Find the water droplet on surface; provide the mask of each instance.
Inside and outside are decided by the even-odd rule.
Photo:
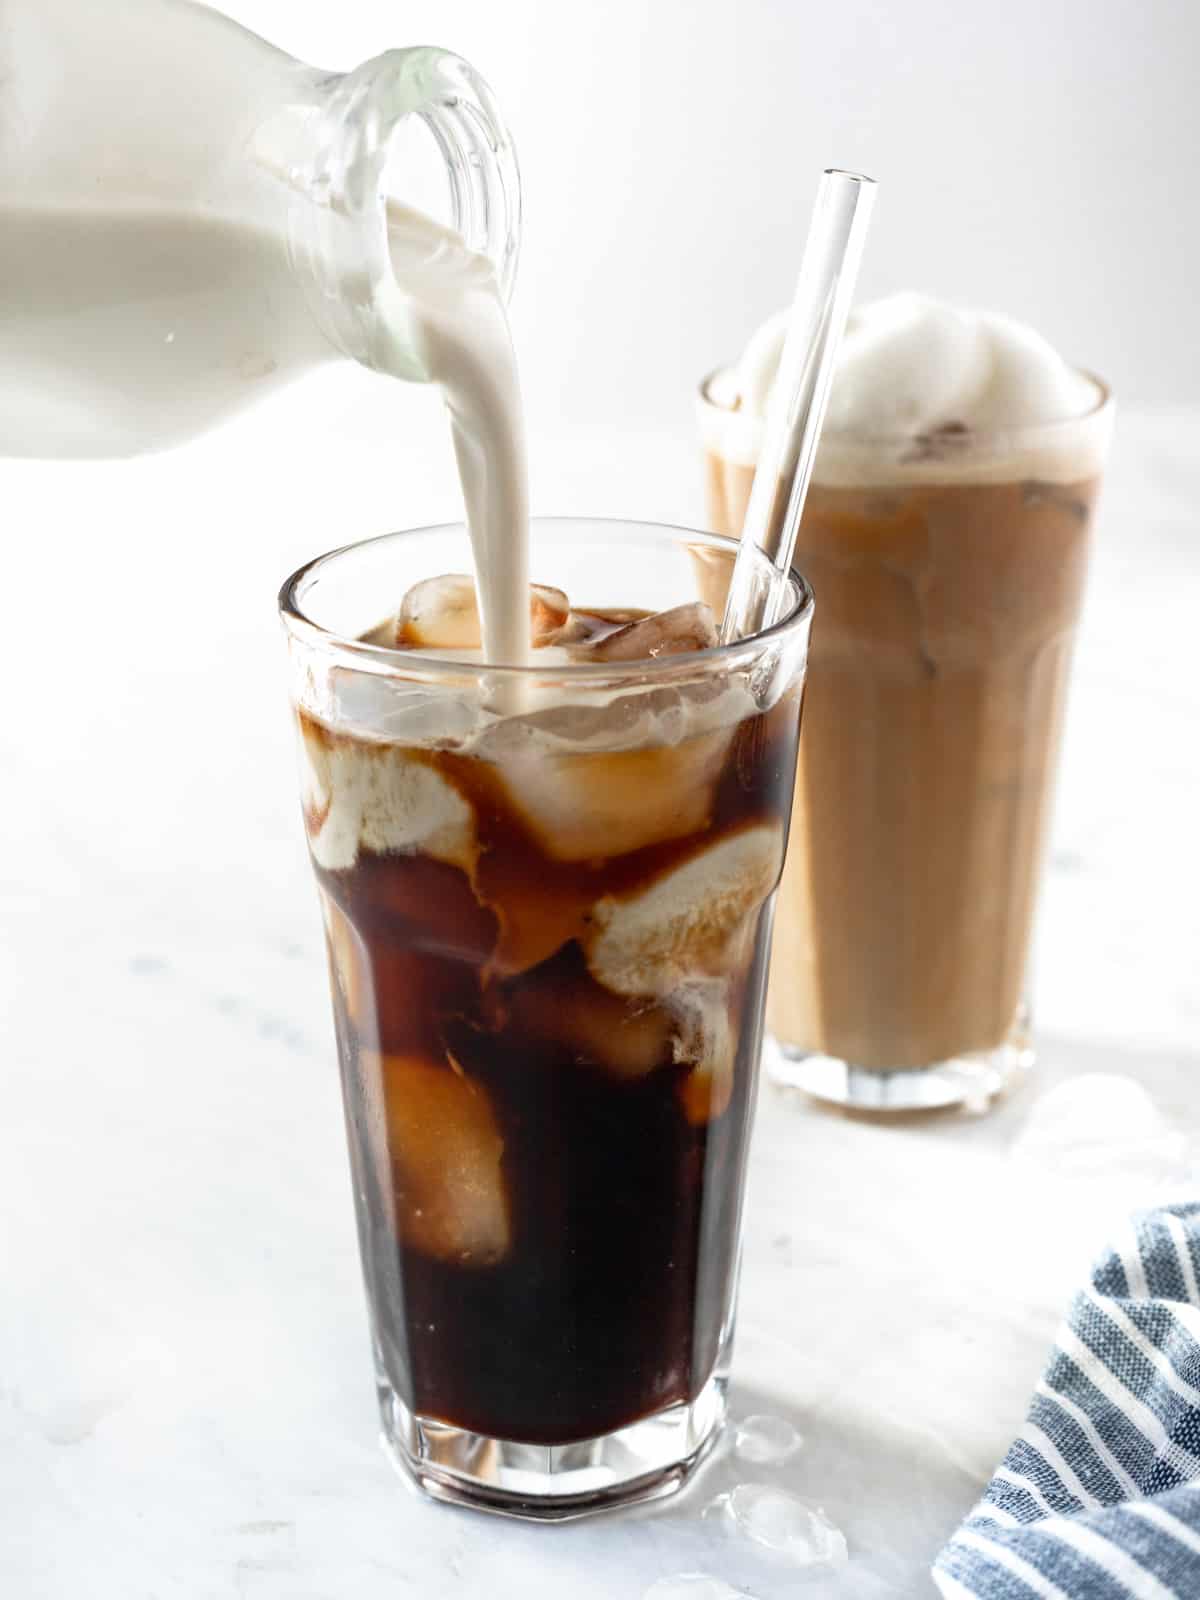
[[[753,1415],[745,1419],[737,1426],[734,1443],[734,1454],[744,1462],[755,1464],[777,1464],[789,1460],[802,1446],[803,1438],[792,1424],[784,1418],[770,1415]]]
[[[730,1495],[726,1492],[718,1495],[703,1507],[701,1514],[702,1519],[716,1519],[728,1517]]]
[[[763,1484],[740,1484],[728,1496],[728,1512],[739,1531],[755,1542],[787,1556],[795,1564],[805,1566],[823,1562],[838,1566],[849,1559],[845,1537],[819,1509],[813,1509],[785,1491]]]
[[[746,1592],[733,1588],[720,1579],[700,1572],[690,1572],[669,1576],[658,1580],[644,1591],[643,1600],[754,1600]]]

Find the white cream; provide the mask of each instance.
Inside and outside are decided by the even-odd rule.
[[[470,871],[479,855],[473,813],[459,792],[413,750],[449,748],[490,763],[505,785],[511,804],[553,859],[584,860],[606,854],[617,836],[628,851],[703,829],[711,813],[715,789],[739,724],[764,708],[736,678],[713,695],[707,682],[659,690],[572,689],[567,696],[560,683],[533,687],[528,698],[544,706],[513,717],[438,693],[397,704],[396,685],[388,678],[347,700],[344,691],[362,691],[362,678],[349,675],[326,713],[335,726],[360,729],[351,740],[311,734],[302,738],[303,803],[310,842],[318,863],[331,871],[350,868],[361,849],[405,853],[417,850]],[[535,662],[553,652],[534,651]],[[409,652],[435,658],[437,651]]]
[[[751,932],[753,918],[777,885],[783,865],[784,841],[780,825],[770,822],[729,834],[630,897],[604,896],[594,907],[584,948],[592,975],[616,994],[669,996],[700,975],[719,976],[741,962],[746,953],[738,934]]]
[[[839,355],[816,471],[818,481],[834,484],[910,481],[1008,481],[1030,475],[1067,482],[1091,475],[1102,463],[1111,417],[1096,381],[1070,366],[1041,335],[1025,325],[995,313],[966,311],[915,293],[899,293],[852,311]],[[729,461],[753,466],[761,449],[764,421],[786,334],[786,314],[780,313],[757,329],[738,363],[716,375],[700,408],[706,446]]]

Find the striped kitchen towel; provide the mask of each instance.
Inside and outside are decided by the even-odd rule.
[[[1199,1202],[1166,1206],[1137,1215],[1127,1237],[1100,1260],[1089,1287],[1078,1295],[1060,1332],[1049,1365],[1035,1393],[1024,1427],[974,1510],[937,1559],[933,1574],[943,1596],[963,1600],[1200,1600],[1200,1206]]]

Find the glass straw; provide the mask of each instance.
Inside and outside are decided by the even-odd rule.
[[[753,482],[721,629],[722,643],[749,636],[774,620],[767,612],[767,589],[752,551],[762,551],[777,570],[789,571],[828,401],[835,360],[853,294],[875,192],[874,180],[861,174],[827,168],[822,177],[806,245],[781,360],[768,403],[763,446]]]

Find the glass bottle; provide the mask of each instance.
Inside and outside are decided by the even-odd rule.
[[[429,47],[390,51],[343,75],[306,67],[222,15],[187,0],[4,0],[0,32],[0,455],[120,456],[183,442],[319,362],[345,357],[412,381],[428,378],[406,306],[405,272],[396,270],[396,239],[416,272],[450,270],[462,244],[489,262],[506,296],[516,271],[521,191],[513,146],[486,85],[460,57]],[[414,117],[431,133],[447,179],[450,232],[425,225],[413,230],[397,163],[401,130]]]

